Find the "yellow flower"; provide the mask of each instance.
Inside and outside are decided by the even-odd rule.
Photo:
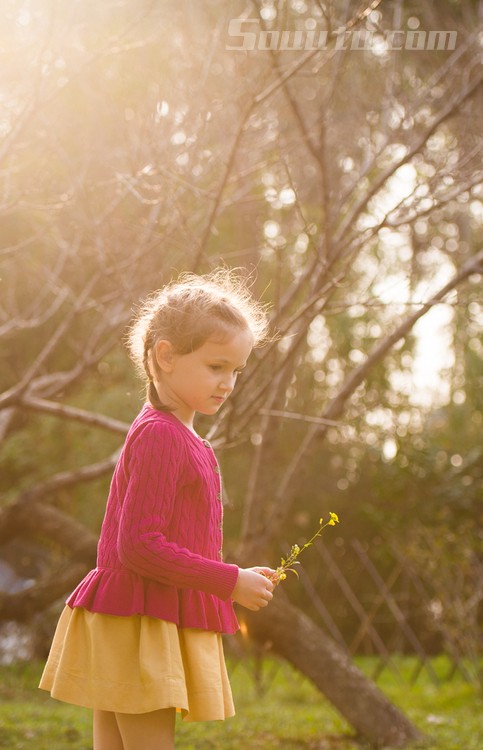
[[[319,537],[326,526],[335,526],[339,521],[338,515],[334,512],[330,512],[330,520],[323,524],[323,518],[319,518],[319,528],[310,540],[304,544],[302,548],[301,548],[296,544],[292,546],[290,554],[287,559],[283,558],[282,557],[280,566],[277,569],[277,581],[281,581],[287,578],[286,572],[289,571],[298,577],[298,573],[293,567],[299,564],[297,558],[300,553],[313,544],[314,541]]]

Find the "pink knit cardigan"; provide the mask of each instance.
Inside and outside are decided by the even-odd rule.
[[[230,598],[238,577],[238,566],[222,562],[222,504],[220,470],[210,445],[196,436],[171,413],[164,413],[146,405],[131,426],[113,476],[98,547],[97,567],[88,574],[66,601],[70,607],[82,607],[92,612],[124,616],[142,614],[176,623],[181,627],[232,633],[239,628]]]

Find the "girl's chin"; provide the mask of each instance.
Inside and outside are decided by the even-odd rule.
[[[209,415],[217,412],[219,408],[223,405],[223,401],[218,402],[216,401],[212,401],[214,402],[209,405],[208,405],[202,409],[197,410],[202,414]]]

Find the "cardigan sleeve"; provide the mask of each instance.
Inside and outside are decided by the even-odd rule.
[[[183,464],[183,446],[175,430],[165,423],[147,423],[129,446],[126,469],[128,475],[125,495],[123,499],[117,538],[117,547],[120,560],[125,567],[144,577],[181,588],[197,589],[225,600],[230,598],[238,577],[238,566],[202,557],[166,538],[165,533],[174,514],[179,513],[176,503],[177,487],[182,478]],[[183,522],[190,523],[189,515]]]

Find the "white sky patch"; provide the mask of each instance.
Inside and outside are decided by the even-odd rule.
[[[370,209],[368,214],[363,214],[358,221],[358,226],[362,229],[378,224],[387,215],[404,199],[411,195],[416,188],[417,180],[417,173],[415,167],[410,164],[404,164],[395,171],[394,173],[387,181],[384,189],[380,190],[370,203]],[[404,152],[405,148],[401,146],[401,151]],[[397,155],[402,157],[403,153]]]
[[[280,225],[276,222],[272,220],[264,222],[263,232],[266,239],[273,239],[277,237],[280,233]]]
[[[391,376],[391,383],[395,389],[408,395],[411,404],[421,407],[432,407],[442,405],[448,402],[450,394],[450,385],[445,375],[445,371],[454,365],[453,333],[452,328],[453,310],[450,304],[437,304],[424,315],[413,327],[412,332],[416,339],[413,363],[411,370],[394,372]],[[426,252],[425,259],[428,275],[411,293],[408,277],[404,272],[388,273],[373,289],[377,298],[390,307],[393,314],[397,309],[401,316],[407,315],[420,304],[425,302],[449,280],[454,272],[454,267],[444,254],[435,248]],[[397,244],[389,241],[387,245],[389,253],[397,249]]]
[[[283,206],[289,206],[294,204],[296,200],[296,194],[294,190],[290,187],[286,187],[281,190],[279,194],[279,199]]]
[[[393,176],[388,182],[388,189],[385,197],[383,209],[383,216],[387,215],[394,209],[406,198],[414,192],[416,185],[417,173],[412,165],[404,165],[395,172]]]
[[[388,275],[378,283],[374,285],[374,292],[376,297],[385,304],[396,304],[404,305],[409,302],[410,297],[409,282],[406,274],[401,272]]]
[[[454,365],[453,338],[451,328],[453,316],[453,309],[448,305],[437,305],[427,312],[415,325],[413,331],[416,337],[416,346],[411,378],[413,386],[410,395],[410,400],[414,405],[427,406],[441,405],[448,402],[450,384],[444,376],[444,370],[450,368]]]
[[[309,327],[308,336],[308,341],[311,351],[311,357],[313,361],[320,362],[324,362],[327,355],[330,349],[331,341],[330,335],[323,317],[319,315],[314,318]]]
[[[156,112],[158,118],[165,117],[169,114],[169,103],[165,100],[163,100],[157,103]]]
[[[387,461],[391,461],[396,457],[398,450],[396,441],[392,438],[387,438],[384,442],[382,448],[383,457]]]

